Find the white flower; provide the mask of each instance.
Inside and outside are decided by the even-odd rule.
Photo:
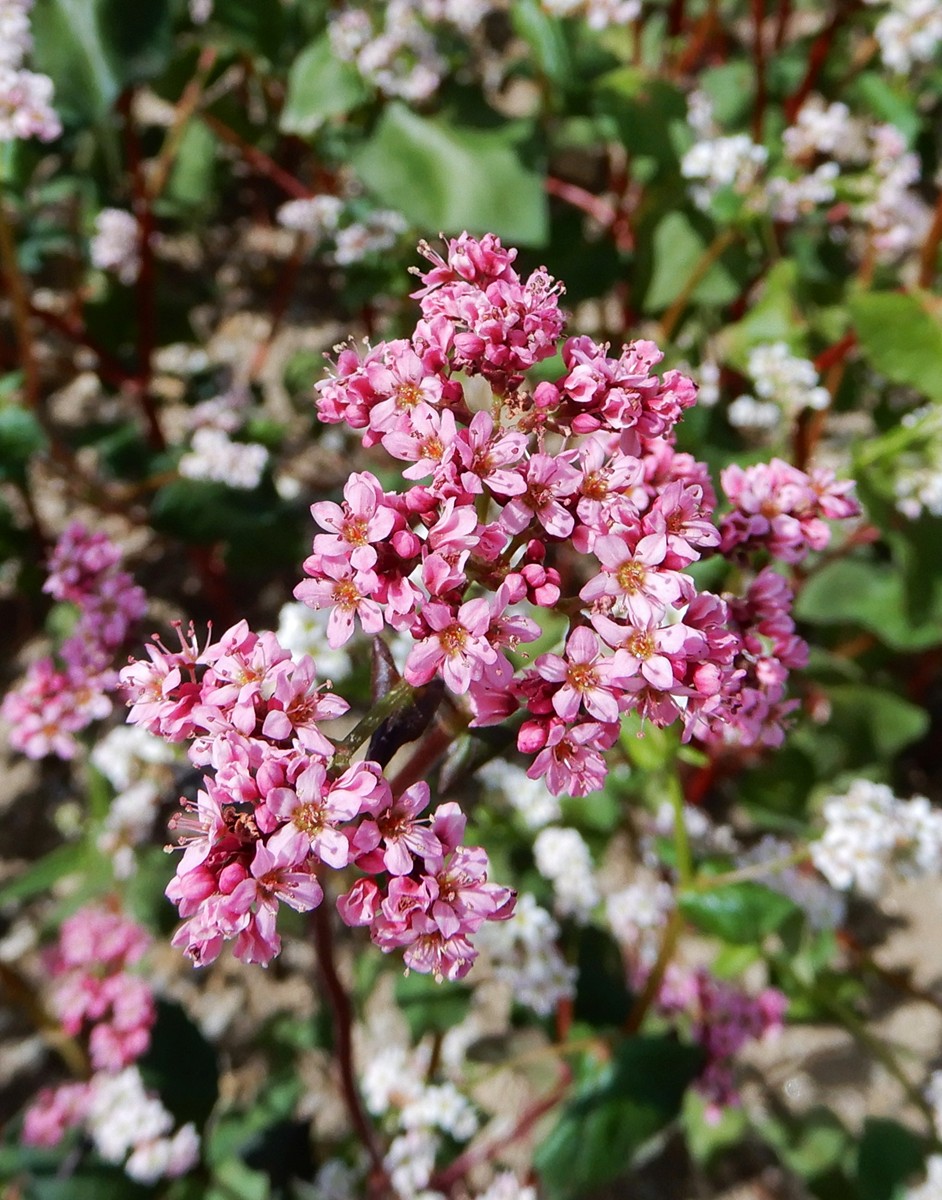
[[[551,1015],[560,1001],[574,996],[577,973],[563,958],[556,945],[559,934],[559,926],[550,914],[538,905],[532,893],[523,893],[518,899],[514,914],[506,921],[485,923],[476,936],[476,944],[489,955],[495,978],[510,986],[515,1002],[530,1008],[540,1016]]]
[[[290,201],[281,206],[277,213],[277,220],[284,228],[308,234],[321,241],[336,230],[344,205],[343,201],[337,196],[322,194],[308,199],[303,198]]]
[[[534,854],[537,868],[544,877],[552,882],[555,894],[555,906],[557,913],[563,916],[571,915],[577,921],[585,923],[599,898],[590,851],[582,837],[575,828],[547,827],[539,833],[534,843]]]
[[[87,1118],[88,1130],[98,1152],[106,1162],[121,1163],[127,1154],[142,1143],[154,1141],[170,1131],[173,1119],[156,1096],[146,1091],[138,1068],[132,1066],[114,1074],[98,1073],[92,1080],[90,1105]]]
[[[128,285],[133,284],[137,278],[140,270],[139,239],[139,229],[137,220],[130,212],[112,208],[104,208],[95,218],[95,231],[89,246],[90,258],[94,267],[117,275],[121,283]]]
[[[480,767],[477,774],[487,788],[494,790],[519,814],[528,828],[538,829],[560,818],[561,812],[558,799],[549,792],[543,779],[530,779],[522,768],[502,760],[494,760]]]
[[[61,121],[51,105],[54,87],[50,77],[21,68],[14,68],[0,63],[0,143],[36,137],[43,141],[53,140],[61,134]]]
[[[232,441],[224,431],[208,426],[197,429],[193,436],[190,449],[181,459],[178,466],[179,474],[187,478],[223,482],[234,488],[251,490],[258,486],[269,457],[268,449],[258,443],[241,443]]]

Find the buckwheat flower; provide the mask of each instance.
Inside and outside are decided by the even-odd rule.
[[[294,598],[315,609],[331,608],[327,631],[328,645],[337,650],[353,637],[355,617],[359,619],[365,633],[378,634],[385,624],[381,606],[372,598],[379,591],[379,579],[372,570],[358,571],[348,562],[314,556],[303,563],[305,571],[323,576],[303,581],[294,588]]]
[[[97,1151],[106,1162],[118,1164],[139,1144],[151,1142],[169,1132],[174,1121],[155,1094],[146,1090],[138,1067],[131,1066],[115,1074],[99,1073],[92,1078],[91,1098],[87,1119],[88,1130]]]
[[[29,15],[33,0],[1,0],[0,5],[0,67],[18,68],[32,48],[32,38]]]
[[[588,846],[577,830],[566,827],[549,827],[540,831],[535,840],[533,848],[537,870],[553,884],[556,912],[562,916],[571,916],[579,923],[585,924],[600,898],[594,878],[594,867]]]
[[[196,25],[202,25],[206,23],[212,15],[214,4],[214,0],[189,0],[188,10],[191,21]]]
[[[140,270],[140,234],[137,219],[129,212],[112,208],[104,208],[97,215],[95,221],[95,231],[89,245],[90,261],[95,268],[116,274],[122,284],[131,285],[136,281]]]
[[[817,370],[810,361],[793,355],[785,342],[757,345],[750,353],[746,370],[754,382],[756,393],[761,399],[773,402],[779,406],[788,420],[792,420],[805,408],[819,410],[828,407],[831,398],[826,388],[820,386]]]
[[[877,23],[875,34],[884,63],[892,70],[900,74],[907,74],[916,63],[928,63],[932,61],[942,40],[942,14],[934,0],[892,0],[889,10]]]
[[[785,129],[782,136],[783,148],[788,158],[800,162],[819,154],[845,162],[864,158],[866,154],[866,141],[863,123],[852,115],[847,105],[839,101],[826,103],[821,96],[811,95],[802,105],[792,125]]]
[[[583,18],[590,29],[601,30],[613,25],[625,25],[635,20],[641,12],[641,0],[541,0],[542,7],[553,16]]]
[[[15,69],[0,62],[0,143],[35,137],[42,141],[52,141],[59,137],[62,131],[61,121],[52,106],[54,86],[50,77],[21,68]]]
[[[515,1175],[509,1171],[504,1171],[497,1174],[487,1189],[477,1195],[476,1200],[537,1200],[537,1193],[534,1187],[521,1184]]]
[[[458,1141],[468,1141],[478,1129],[479,1122],[473,1105],[451,1082],[441,1084],[424,1086],[416,1097],[403,1105],[399,1117],[400,1125],[404,1130],[427,1129],[437,1129]]]
[[[124,1166],[125,1173],[133,1180],[146,1185],[153,1184],[163,1178],[176,1178],[189,1172],[199,1162],[200,1139],[194,1125],[188,1123],[181,1127],[170,1137],[160,1137],[148,1142],[142,1142],[136,1145]]]
[[[605,897],[605,917],[611,931],[631,960],[634,971],[644,973],[652,968],[657,957],[660,943],[660,932],[674,906],[674,897],[671,885],[662,880],[644,879],[633,883]]]
[[[336,231],[344,205],[343,199],[326,193],[308,198],[299,198],[283,204],[277,211],[277,221],[283,227],[290,230],[307,234],[319,242],[324,240]]]
[[[69,1130],[83,1124],[87,1115],[91,1100],[91,1090],[88,1082],[80,1082],[41,1089],[25,1112],[22,1129],[22,1137],[25,1145],[32,1146],[53,1147],[58,1145]]]
[[[379,254],[394,247],[409,225],[401,214],[392,210],[376,210],[363,220],[338,229],[334,235],[335,246],[332,257],[339,266],[348,266],[356,264],[371,255]]]
[[[507,921],[485,924],[478,933],[477,944],[488,956],[495,978],[509,986],[515,1003],[522,1004],[541,1016],[548,1016],[554,1012],[559,1002],[574,996],[577,971],[565,961],[557,946],[560,930],[558,924],[546,910],[538,906],[532,894],[526,893],[519,897],[514,913]]]
[[[270,457],[267,448],[260,444],[232,441],[223,430],[204,426],[195,432],[192,438],[190,448],[181,458],[178,465],[180,475],[187,478],[225,483],[231,487],[243,490],[252,490],[258,487]]]
[[[383,1163],[392,1184],[401,1200],[407,1200],[430,1182],[440,1139],[430,1129],[412,1129],[394,1138],[384,1158]]]
[[[542,779],[531,779],[522,768],[502,760],[495,759],[479,768],[476,775],[487,787],[500,794],[504,801],[518,813],[527,827],[531,829],[539,829],[559,819],[561,815],[558,799],[548,790]]]
[[[718,191],[729,188],[739,195],[747,195],[754,188],[767,161],[768,153],[765,147],[754,143],[746,133],[698,140],[684,155],[681,161],[681,172],[684,178],[695,181],[690,193],[698,207],[707,208]]]
[[[331,535],[319,534],[314,537],[313,552],[327,557],[348,559],[356,570],[365,570],[374,566],[377,560],[375,545],[388,539],[396,524],[397,510],[386,505],[386,499],[379,481],[369,472],[353,473],[344,486],[344,502],[342,506],[329,501],[315,503],[311,509],[312,515],[321,528],[334,531]]]
[[[595,634],[585,626],[578,626],[567,640],[565,658],[552,654],[541,655],[534,665],[536,672],[543,678],[561,685],[554,693],[552,699],[553,708],[563,720],[575,721],[581,706],[592,717],[602,722],[616,722],[619,716],[618,694],[621,687],[637,668],[624,654],[611,657],[603,656],[601,644]]]

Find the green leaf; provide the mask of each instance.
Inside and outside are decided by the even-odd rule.
[[[653,271],[644,299],[644,311],[648,313],[658,312],[668,307],[681,293],[707,250],[707,241],[694,228],[689,218],[681,211],[668,212],[656,226],[653,236]],[[691,293],[690,300],[704,304],[721,305],[728,303],[739,294],[739,286],[721,259],[712,265]]]
[[[153,1029],[150,1047],[139,1063],[145,1082],[156,1089],[165,1105],[180,1124],[192,1121],[199,1129],[203,1126],[216,1102],[219,1090],[219,1070],[215,1051],[180,1006],[159,1000],[157,1007],[157,1020]]]
[[[892,759],[904,748],[925,735],[929,726],[929,715],[924,709],[881,687],[854,684],[850,685],[841,684],[830,687],[828,693],[832,708],[828,731],[837,735],[848,758],[848,765],[860,765]]]
[[[798,266],[794,260],[784,259],[773,266],[766,277],[759,298],[740,321],[724,328],[717,338],[719,354],[723,360],[745,371],[750,351],[758,345],[783,341],[796,353],[804,353],[804,322],[797,304]]]
[[[206,1191],[204,1200],[268,1200],[271,1194],[269,1180],[265,1173],[252,1169],[239,1159],[233,1158],[219,1164],[214,1171],[214,1181]]]
[[[529,46],[540,73],[558,87],[564,86],[572,77],[572,61],[570,51],[560,22],[550,16],[536,0],[516,0],[511,9],[511,22],[515,31]]]
[[[148,0],[147,5],[129,4],[124,0],[38,0],[32,14],[35,68],[54,78],[56,110],[68,117],[99,122],[106,116],[124,86],[156,76],[164,67],[172,51],[172,15],[169,0]]]
[[[395,998],[406,1019],[414,1041],[430,1031],[444,1033],[462,1021],[469,1011],[471,1000],[470,990],[458,983],[445,982],[439,983],[429,976],[413,972],[396,978]]]
[[[621,1025],[628,1016],[632,1003],[632,997],[626,985],[626,971],[621,952],[612,938],[602,930],[589,926],[578,933],[578,971],[574,1010],[574,1018],[596,1027]]]
[[[26,468],[32,455],[46,446],[46,436],[35,415],[27,409],[12,405],[0,409],[0,480],[19,482],[24,481]]]
[[[280,131],[304,136],[316,132],[329,118],[344,115],[367,100],[369,94],[359,74],[354,67],[334,54],[327,34],[323,34],[308,45],[295,60],[289,72],[286,97],[279,121]]]
[[[651,75],[644,68],[630,66],[618,68],[603,75],[596,81],[593,89],[596,110],[613,118],[625,148],[633,155],[650,157],[666,170],[677,171],[678,156],[671,128],[686,128],[686,103],[683,93],[675,86]]]
[[[666,1037],[637,1037],[623,1041],[616,1049],[612,1060],[593,1073],[563,1110],[553,1130],[537,1149],[533,1160],[548,1200],[570,1200],[623,1174],[643,1145],[677,1116],[685,1090],[696,1075],[702,1061],[701,1051]]]
[[[152,1195],[151,1190],[133,1182],[118,1168],[84,1163],[78,1170],[57,1175],[33,1176],[29,1181],[28,1200],[141,1200]]]
[[[166,187],[160,199],[160,211],[170,210],[174,215],[202,215],[209,211],[214,202],[215,192],[214,184],[217,162],[217,139],[204,123],[192,120],[187,126],[182,137]]]
[[[897,1200],[906,1192],[906,1185],[923,1168],[926,1148],[922,1140],[904,1126],[891,1119],[867,1118],[857,1152],[857,1178],[860,1200]]]
[[[914,621],[910,613],[904,578],[901,572],[890,564],[848,559],[830,563],[807,579],[799,595],[795,607],[796,617],[811,624],[823,625],[848,623],[861,626],[874,634],[889,648],[904,652],[914,652],[942,643],[942,611],[928,613],[923,621]]]
[[[274,61],[278,56],[282,46],[285,27],[285,6],[278,0],[214,0],[212,18],[214,23],[223,27],[233,45],[252,54],[260,54]]]
[[[527,122],[511,122],[496,130],[455,126],[444,118],[425,118],[398,102],[388,105],[373,135],[353,156],[352,165],[379,202],[401,211],[412,223],[426,230],[454,234],[466,230],[479,234],[490,230],[515,245],[544,246],[548,235],[547,202],[541,176],[524,163],[518,146],[533,130]]]
[[[892,382],[912,387],[933,400],[942,400],[942,323],[930,308],[930,298],[923,293],[865,292],[850,297],[848,304],[862,351],[872,365]]]
[[[687,891],[678,897],[679,906],[685,917],[700,929],[735,944],[745,944],[759,941],[777,929],[795,910],[795,904],[784,895],[753,881],[743,881],[705,891]]]
[[[68,843],[56,848],[41,858],[0,889],[0,907],[15,901],[20,901],[50,890],[52,885],[68,874],[81,871],[83,867],[83,847]]]

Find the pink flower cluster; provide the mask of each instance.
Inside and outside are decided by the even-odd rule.
[[[774,988],[768,987],[755,996],[713,976],[703,967],[690,970],[672,962],[668,967],[656,1001],[656,1007],[664,1016],[680,1016],[690,1020],[692,1036],[705,1052],[706,1061],[695,1087],[708,1101],[708,1116],[718,1120],[724,1107],[739,1105],[731,1064],[738,1052],[749,1042],[772,1035],[781,1029],[788,1003],[786,995]]]
[[[56,659],[46,656],[32,664],[20,686],[6,694],[0,712],[11,727],[11,745],[33,759],[52,754],[70,760],[79,746],[74,735],[112,711],[111,693],[117,685],[117,674],[112,668],[115,652],[126,642],[130,628],[146,611],[146,596],[126,572],[117,569],[122,553],[103,533],[92,533],[76,521],[63,532],[50,559],[49,574],[43,590],[56,600],[74,605],[78,610],[74,629],[59,645]]]
[[[174,821],[184,852],[167,891],[185,921],[173,939],[198,965],[215,959],[225,941],[233,940],[235,955],[244,961],[267,964],[281,947],[275,921],[281,903],[302,912],[317,908],[324,896],[318,876],[326,868],[356,867],[364,875],[337,904],[349,924],[370,925],[373,939],[386,951],[402,947],[409,967],[454,979],[466,974],[476,954],[467,938],[487,919],[511,915],[513,893],[488,882],[485,851],[460,846],[465,820],[455,804],[440,805],[429,819],[422,816],[430,800],[429,786],[420,782],[396,797],[377,762],[363,761],[344,767],[334,762],[335,748],[318,725],[347,711],[346,702],[318,686],[311,657],[294,660],[271,633],[254,634],[243,621],[203,648],[181,636],[181,650],[171,652],[157,640],[147,648],[151,660],[134,662],[121,672],[131,703],[129,720],[172,742],[190,741],[190,760],[209,771],[199,794]],[[353,553],[369,552],[365,543]]]
[[[95,1073],[115,1074],[138,1059],[148,1050],[156,1014],[152,990],[144,979],[128,970],[142,959],[152,940],[146,930],[119,913],[88,906],[71,915],[61,926],[58,944],[46,961],[51,980],[50,1009],[68,1035],[86,1041],[90,1063]],[[90,1082],[66,1084],[41,1092],[25,1117],[24,1138],[29,1144],[56,1145],[65,1131],[86,1119],[91,1093]]]
[[[602,786],[605,752],[617,736],[621,715],[632,710],[661,726],[680,719],[689,736],[774,742],[788,708],[782,701],[788,669],[804,661],[789,620],[791,593],[766,576],[740,605],[698,589],[686,568],[711,553],[763,552],[791,563],[830,537],[822,517],[846,517],[858,511],[847,485],[779,463],[723,473],[734,511],[716,526],[715,497],[705,466],[674,449],[673,428],[695,398],[695,384],[677,371],[654,372],[662,353],[648,340],[625,345],[616,358],[586,336],[562,344],[563,375],[527,389],[523,372],[555,351],[562,328],[556,286],[541,268],[524,283],[513,269],[515,255],[490,234],[479,241],[465,234],[449,242],[447,260],[423,247],[432,264],[416,294],[423,312],[411,339],[386,342],[360,355],[352,346],[340,351],[334,374],[318,385],[320,417],[361,430],[364,446],[379,444],[405,464],[406,492],[386,491],[369,471],[350,476],[341,504],[317,503],[311,511],[320,528],[295,596],[311,607],[329,610],[330,645],[341,646],[359,625],[370,635],[389,627],[413,640],[403,676],[416,687],[439,675],[451,692],[466,696],[476,725],[493,724],[524,708],[517,746],[533,758],[530,777],[545,776],[552,791],[582,795]],[[559,607],[571,617],[565,649],[520,668],[513,651],[540,634],[533,611]],[[470,376],[490,384],[486,408]]]

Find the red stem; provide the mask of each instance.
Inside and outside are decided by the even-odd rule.
[[[200,113],[200,118],[216,136],[236,149],[244,160],[256,170],[272,180],[288,194],[296,198],[309,198],[314,194],[310,189],[281,167],[269,156],[250,143],[239,134],[210,113]]]
[[[794,123],[798,113],[808,97],[815,88],[820,74],[829,57],[835,37],[842,24],[860,5],[863,0],[840,0],[831,19],[812,44],[809,54],[806,72],[798,88],[786,101],[784,105],[785,116],[789,124]]]
[[[363,1105],[356,1083],[353,1061],[352,1038],[353,1012],[349,997],[336,969],[330,915],[325,902],[313,912],[312,921],[315,947],[318,955],[319,966],[333,1017],[336,1056],[344,1100],[353,1126],[369,1157],[372,1168],[370,1192],[377,1197],[388,1194],[389,1185],[380,1142]]]
[[[756,95],[753,113],[752,132],[753,141],[758,143],[762,142],[767,95],[766,67],[763,31],[765,8],[764,0],[750,0],[753,24],[753,53]]]

